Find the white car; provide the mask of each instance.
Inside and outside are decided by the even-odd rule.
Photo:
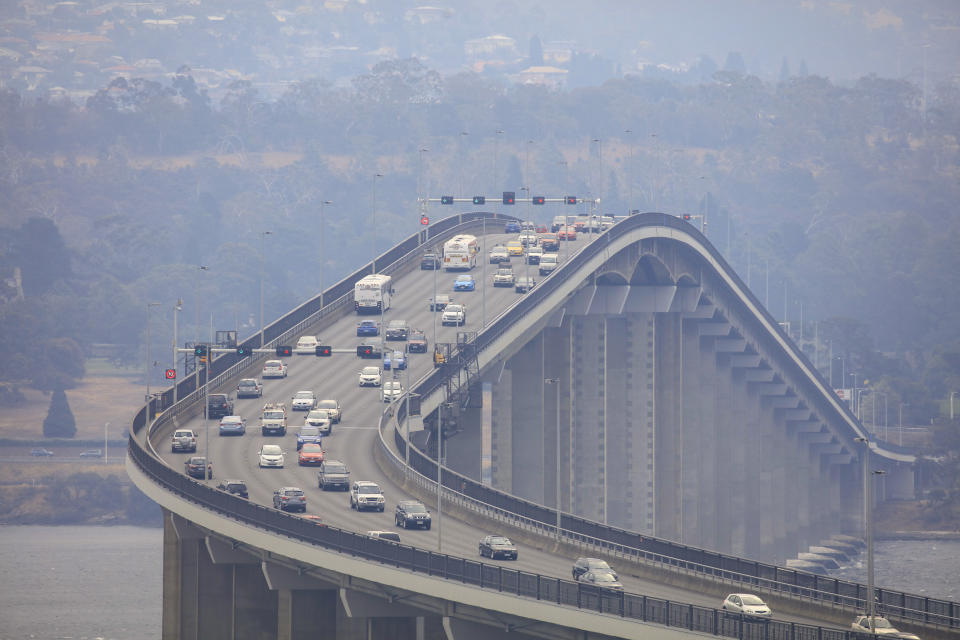
[[[886,636],[896,638],[903,640],[919,640],[919,637],[911,633],[906,632],[902,632],[893,627],[886,618],[878,616],[873,616],[873,633],[880,636]],[[857,616],[851,626],[853,631],[870,634],[870,616]]]
[[[336,399],[322,399],[316,405],[316,409],[325,409],[328,411],[331,421],[338,424],[341,422],[342,416],[342,410],[340,404]]]
[[[541,256],[539,263],[539,275],[547,275],[553,272],[557,267],[559,263],[559,255],[555,253],[546,253]]]
[[[765,602],[756,595],[743,593],[736,593],[727,595],[722,604],[722,610],[740,613],[746,616],[768,618],[772,616],[772,612]]]
[[[378,367],[369,366],[362,369],[359,375],[359,386],[373,386],[377,387],[381,385],[382,376],[381,371]]]
[[[539,265],[540,259],[544,253],[542,247],[538,246],[533,246],[529,248],[528,246],[526,259],[528,264],[533,265]]]
[[[294,349],[294,353],[300,355],[316,355],[316,347],[318,346],[319,342],[316,336],[302,336],[298,341]]]
[[[314,409],[316,404],[316,397],[312,390],[300,390],[292,397],[291,408],[293,410],[308,411]]]
[[[404,392],[401,383],[398,381],[387,381],[382,384],[381,394],[383,402],[391,402],[400,398]]]
[[[312,409],[305,418],[304,426],[310,426],[317,427],[322,435],[329,435],[332,431],[332,422],[330,418],[329,411],[325,409]]]
[[[366,509],[371,509],[383,512],[385,505],[385,499],[381,489],[376,483],[369,481],[357,481],[352,484],[350,499],[350,507],[359,511]]]
[[[456,325],[461,326],[465,324],[466,320],[466,311],[464,305],[454,304],[447,304],[442,314],[441,321],[444,326],[449,325]]]
[[[514,286],[514,273],[512,269],[508,268],[498,268],[493,277],[493,287],[510,287]]]
[[[496,245],[489,253],[489,260],[490,264],[498,264],[502,262],[510,262],[510,257],[505,245]]]
[[[259,468],[284,468],[284,453],[279,445],[266,444],[261,446],[258,454]]]
[[[520,233],[517,239],[520,240],[523,246],[528,247],[536,246],[538,243],[538,236],[533,230],[527,230]]]
[[[288,369],[286,364],[280,360],[269,360],[264,363],[263,369],[261,374],[263,378],[283,378],[287,377],[287,371]]]

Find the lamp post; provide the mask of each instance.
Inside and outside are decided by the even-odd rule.
[[[320,206],[320,236],[319,240],[320,254],[319,276],[320,286],[320,307],[323,308],[324,302],[323,296],[324,294],[324,264],[325,260],[324,241],[325,217],[325,205],[333,205],[332,201],[326,200],[322,200]]]
[[[875,613],[874,590],[873,541],[872,504],[873,500],[872,475],[885,473],[881,471],[871,472],[869,468],[870,452],[870,442],[868,438],[856,436],[855,441],[864,444],[865,450],[863,458],[864,521],[864,525],[867,548],[867,613],[871,634],[874,630],[874,621]]]
[[[264,291],[265,269],[265,239],[267,235],[271,235],[272,231],[262,231],[260,235],[261,237],[260,292],[260,335],[259,344],[260,348],[264,348]]]
[[[626,129],[625,132],[629,138],[628,173],[628,190],[629,194],[628,201],[628,215],[632,215],[634,210],[633,209],[633,143],[632,129]]]
[[[376,190],[377,177],[378,179],[384,176],[381,174],[377,173],[373,175],[372,188],[372,213],[371,236],[371,247],[372,251],[371,266],[371,273],[376,275]]]
[[[910,406],[909,403],[902,403],[902,401],[899,405],[899,425],[898,429],[899,433],[898,438],[898,445],[901,446],[903,445],[903,429],[902,410],[904,406]]]
[[[464,163],[463,158],[463,138],[469,135],[469,132],[459,132],[458,141],[458,177],[459,175],[458,185],[459,191],[458,196],[462,198],[463,196],[463,167]]]
[[[949,401],[950,405],[949,410],[950,421],[954,420],[955,413],[954,412],[954,404],[953,402],[954,396],[959,393],[955,391],[950,392]]]
[[[150,321],[151,317],[150,308],[162,305],[158,302],[148,302],[146,305],[146,322],[145,335],[146,343],[145,347],[146,351],[145,356],[146,356],[145,371],[146,389],[145,398],[147,405],[147,422],[149,423],[151,416],[151,412],[152,406],[150,388],[150,371],[151,367],[150,354]]]
[[[178,298],[177,302],[173,309],[173,356],[172,365],[175,373],[177,369],[178,359],[178,317],[183,305],[182,299]],[[177,402],[178,380],[175,376],[173,383],[173,392],[172,399],[174,405]]]
[[[555,498],[556,504],[556,537],[558,544],[561,537],[561,460],[560,429],[560,378],[547,378],[543,380],[546,384],[555,386],[556,404],[555,426],[556,436],[556,478],[555,482],[556,494]]]

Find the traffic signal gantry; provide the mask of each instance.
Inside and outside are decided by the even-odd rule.
[[[529,197],[529,202],[534,205],[557,204],[576,205],[580,203],[586,203],[594,206],[599,205],[599,199],[589,198],[582,198],[572,195],[568,195],[561,197],[553,197],[538,195]],[[479,195],[468,197],[458,197],[450,195],[443,195],[438,198],[422,198],[420,203],[437,203],[444,205],[464,204],[485,205],[489,196]],[[514,191],[503,191],[500,202],[505,205],[514,205],[518,202]]]

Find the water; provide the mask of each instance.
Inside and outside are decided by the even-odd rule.
[[[161,637],[162,561],[162,529],[124,526],[110,527],[78,526],[0,526],[0,640],[36,639],[41,640],[55,639],[154,640]]]
[[[162,530],[158,528],[74,526],[0,526],[0,640],[34,639],[39,640],[154,640],[161,637],[162,561]],[[876,541],[874,550],[876,581],[878,585],[908,592],[956,601],[960,600],[960,540]],[[833,573],[839,577],[866,583],[865,556],[861,555],[852,564]]]
[[[875,585],[938,599],[960,601],[960,540],[885,540],[874,542],[874,567]],[[831,576],[862,583],[867,583],[866,553],[862,552],[850,565],[830,572]]]

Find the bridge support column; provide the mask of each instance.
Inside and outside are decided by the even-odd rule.
[[[573,433],[572,443],[573,495],[572,503],[573,511],[587,518],[602,522],[606,521],[603,499],[605,491],[606,442],[604,405],[605,379],[605,324],[603,316],[573,316],[572,321],[572,359],[576,364],[572,371],[572,388],[573,398],[572,415]]]
[[[349,624],[344,625],[338,624],[338,613],[339,601],[337,588],[333,585],[299,573],[287,567],[273,563],[263,562],[259,567],[268,588],[276,593],[277,599],[276,631],[278,640],[338,640],[342,637],[338,633],[349,632]]]
[[[348,635],[338,634],[336,640],[377,640],[381,638],[389,638],[393,640],[429,640],[438,637],[441,620],[440,616],[424,616],[424,611],[398,602],[392,602],[342,587],[339,591],[340,602],[347,617],[363,624],[363,630],[356,629]]]

